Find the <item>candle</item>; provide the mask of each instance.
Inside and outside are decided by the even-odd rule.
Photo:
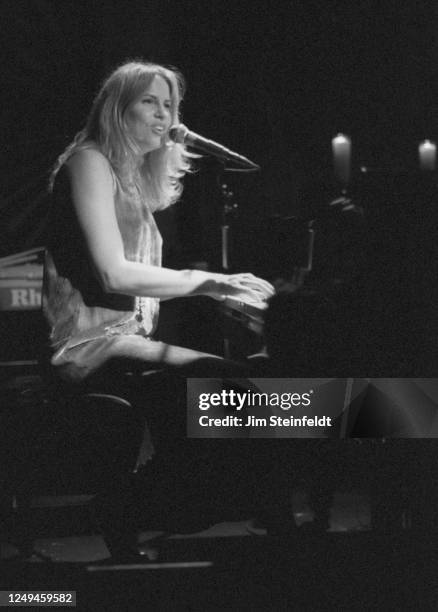
[[[436,157],[436,144],[428,140],[423,140],[425,141],[421,142],[418,148],[419,155],[420,169],[427,171],[432,171],[435,169]]]
[[[332,145],[334,169],[335,177],[345,185],[348,183],[350,177],[351,161],[351,142],[350,138],[342,134],[339,134],[332,139]]]

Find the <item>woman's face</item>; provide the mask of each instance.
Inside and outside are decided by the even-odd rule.
[[[130,135],[141,148],[143,155],[162,146],[166,135],[171,125],[171,97],[168,83],[160,76],[156,74],[150,84],[145,90],[142,95],[129,104],[125,112],[124,118],[126,127]]]

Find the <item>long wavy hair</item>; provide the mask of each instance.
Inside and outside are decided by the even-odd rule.
[[[169,140],[161,147],[144,155],[144,163],[139,164],[142,154],[141,150],[126,130],[124,116],[129,104],[141,96],[157,75],[161,76],[169,86],[171,99],[171,124],[179,124],[179,108],[185,89],[184,79],[178,70],[143,61],[132,61],[119,66],[104,82],[94,101],[85,126],[75,137],[58,159],[50,176],[49,187],[53,189],[54,182],[58,171],[71,155],[82,149],[97,147],[108,159],[114,172],[126,191],[138,189],[152,211],[161,210],[173,203],[180,197],[182,190],[181,178],[190,170],[190,158],[196,156],[187,152],[182,144],[173,143]]]

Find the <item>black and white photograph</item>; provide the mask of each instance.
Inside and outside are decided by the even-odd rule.
[[[0,607],[75,607],[80,610],[218,611],[223,610],[434,610],[438,596],[435,548],[438,535],[438,127],[438,5],[433,1],[213,0],[0,0],[0,48],[3,61],[0,229]]]

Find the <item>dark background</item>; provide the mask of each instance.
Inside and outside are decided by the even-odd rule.
[[[2,236],[0,256],[44,244],[45,185],[50,167],[84,122],[99,83],[118,63],[137,57],[177,66],[186,77],[188,89],[183,108],[183,121],[195,131],[220,142],[258,162],[263,170],[257,174],[227,176],[241,209],[240,227],[273,214],[305,214],[309,203],[309,186],[331,177],[331,138],[340,130],[353,138],[354,167],[415,168],[419,140],[437,137],[437,3],[360,0],[356,2],[286,1],[243,2],[229,1],[127,1],[3,0],[0,4],[1,18],[2,94],[1,202]],[[186,222],[176,239],[182,242],[188,259],[206,259],[205,251],[218,248],[214,241],[218,217],[214,180],[201,162],[201,172],[187,179],[185,196],[176,213]]]

